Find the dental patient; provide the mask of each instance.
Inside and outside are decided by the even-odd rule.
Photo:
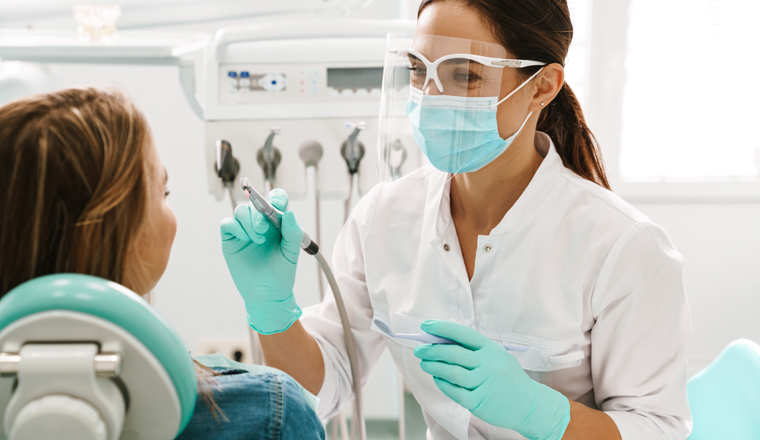
[[[123,285],[143,296],[151,291],[164,273],[177,228],[177,219],[168,203],[167,174],[161,162],[148,125],[143,115],[124,94],[117,91],[83,88],[24,98],[0,107],[0,298],[18,285],[37,277],[57,273],[76,273],[97,276]],[[178,439],[324,439],[324,430],[314,411],[317,400],[289,376],[277,370],[235,363],[220,356],[206,356],[195,359],[199,396],[191,422]]]

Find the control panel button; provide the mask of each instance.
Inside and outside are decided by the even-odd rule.
[[[340,95],[339,91],[336,89],[331,87],[329,88],[328,89],[328,96],[332,97],[336,97]]]
[[[370,91],[364,88],[359,88],[361,89],[357,89],[356,94],[358,96],[368,96]]]
[[[237,78],[237,76],[238,76],[236,71],[228,71],[228,77],[233,78]]]
[[[285,89],[287,81],[285,76],[277,72],[271,72],[264,76],[258,81],[258,85],[264,89],[272,93],[280,92]]]
[[[245,88],[249,88],[251,84],[251,80],[247,78],[244,77],[239,80],[239,86]]]
[[[228,85],[229,87],[234,88],[238,86],[238,80],[235,78],[231,78],[231,77],[227,79]]]
[[[319,94],[319,89],[315,87],[311,89],[311,94]]]
[[[248,71],[241,71],[240,73],[240,77],[243,78],[249,78],[250,75]]]
[[[341,95],[346,96],[353,96],[354,94],[353,90],[348,88],[341,90]]]

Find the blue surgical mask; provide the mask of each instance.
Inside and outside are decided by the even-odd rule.
[[[499,135],[496,115],[498,105],[505,101],[536,76],[539,71],[499,102],[497,97],[463,97],[443,95],[425,95],[421,90],[411,87],[410,96],[407,102],[406,112],[411,120],[415,141],[434,167],[442,171],[455,174],[474,172],[483,168],[502,154],[509,147],[531,117],[531,111],[516,133],[504,140]]]

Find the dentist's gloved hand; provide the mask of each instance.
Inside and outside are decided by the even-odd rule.
[[[225,218],[221,224],[222,250],[230,272],[237,288],[245,302],[248,324],[260,334],[271,334],[285,331],[303,314],[296,302],[293,291],[300,248],[303,232],[291,211],[287,211],[288,195],[282,189],[273,189],[269,196],[269,202],[278,209],[284,212],[281,222],[281,233],[271,223],[250,204],[238,206],[235,211],[234,218]]]
[[[503,347],[470,327],[447,321],[427,320],[420,326],[425,332],[454,340],[462,345],[423,344],[415,348],[414,353],[421,361],[422,370],[433,376],[434,382],[443,393],[482,420],[494,426],[511,429],[532,440],[557,440],[562,438],[570,420],[570,405],[568,399],[558,392],[531,379],[523,370],[515,358]]]

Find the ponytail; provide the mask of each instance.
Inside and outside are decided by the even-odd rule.
[[[610,189],[596,138],[587,125],[578,100],[569,85],[565,83],[556,98],[543,110],[538,122],[537,130],[547,133],[552,140],[564,166],[586,179],[594,182],[605,188]]]

